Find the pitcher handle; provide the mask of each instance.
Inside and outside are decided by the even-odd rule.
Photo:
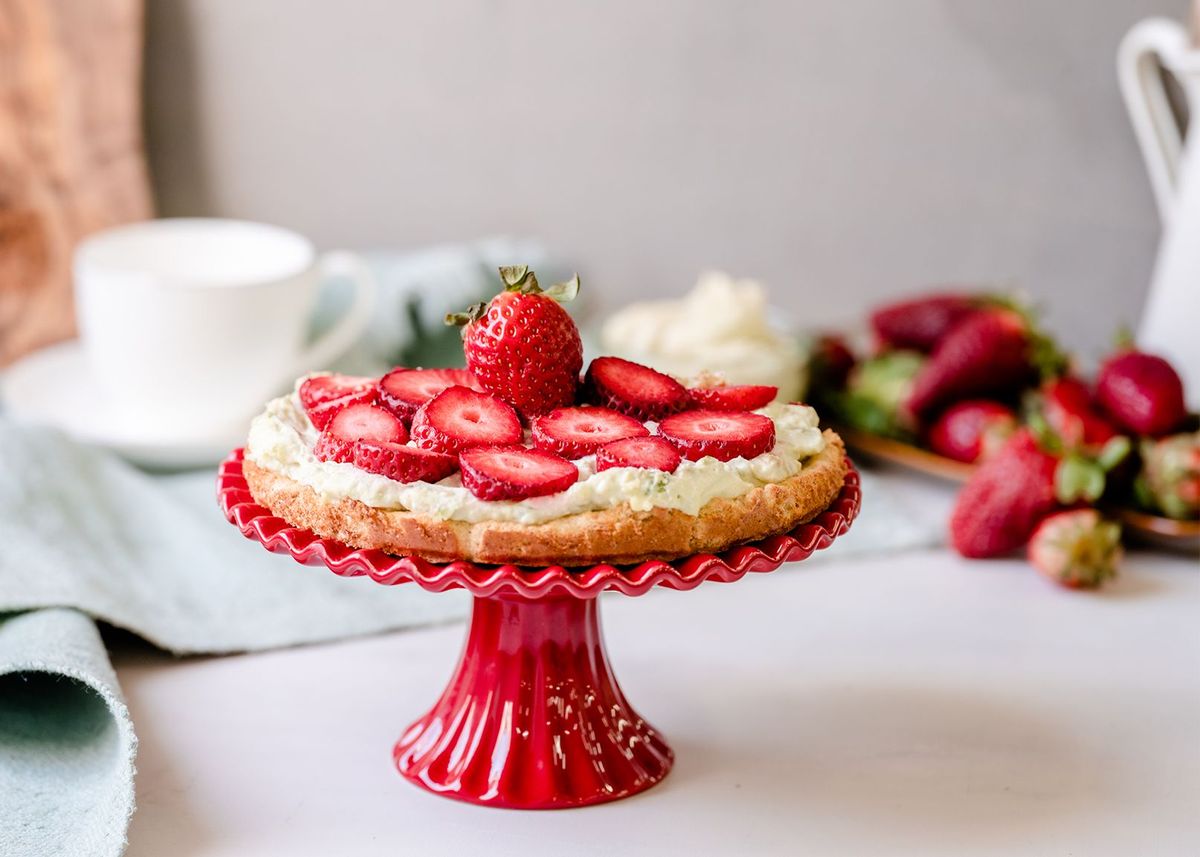
[[[1169,223],[1173,209],[1183,145],[1183,135],[1171,109],[1159,64],[1171,71],[1178,69],[1190,49],[1188,34],[1176,21],[1162,18],[1149,18],[1138,23],[1125,35],[1119,47],[1117,66],[1121,92],[1148,171],[1162,222]]]

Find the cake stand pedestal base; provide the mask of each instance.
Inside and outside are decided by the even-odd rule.
[[[475,598],[466,645],[452,680],[435,706],[405,732],[393,751],[400,773],[414,783],[437,794],[486,805],[526,810],[576,807],[620,799],[649,788],[667,776],[674,756],[664,739],[629,706],[612,674],[600,629],[597,598],[555,597],[532,599],[501,595]]]

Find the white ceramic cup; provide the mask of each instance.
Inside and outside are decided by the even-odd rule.
[[[237,430],[272,396],[300,374],[329,365],[352,345],[369,321],[375,299],[375,282],[364,262],[352,254],[338,251],[318,256],[308,239],[276,226],[225,219],[183,218],[145,221],[91,235],[76,248],[74,262],[76,313],[83,347],[95,379],[123,420],[148,436],[180,439],[205,437]],[[328,275],[346,275],[354,282],[354,299],[342,318],[314,342],[306,343],[306,332],[322,280]]]

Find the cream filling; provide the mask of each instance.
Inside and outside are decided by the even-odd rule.
[[[403,483],[344,464],[317,460],[312,450],[318,434],[294,394],[272,400],[251,425],[245,458],[262,467],[306,485],[328,500],[353,498],[375,508],[403,510],[438,519],[472,522],[495,521],[536,524],[579,513],[601,510],[624,504],[638,511],[669,507],[695,516],[713,498],[734,498],[764,484],[780,482],[801,471],[804,460],[821,452],[825,446],[815,410],[805,405],[774,403],[758,411],[772,419],[776,427],[776,443],[773,450],[750,459],[738,458],[725,462],[709,457],[696,461],[683,461],[674,474],[639,468],[612,468],[597,473],[593,455],[575,461],[581,475],[575,485],[558,494],[515,501],[481,501],[463,487],[457,473],[437,483]]]

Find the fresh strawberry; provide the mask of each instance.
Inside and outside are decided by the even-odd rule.
[[[836,334],[825,333],[818,336],[811,346],[809,357],[810,386],[819,394],[828,391],[840,390],[845,387],[848,375],[857,362],[853,352],[844,338]]]
[[[418,409],[412,420],[411,435],[417,446],[440,453],[453,454],[472,447],[518,444],[523,440],[523,432],[518,415],[508,403],[494,396],[460,386],[450,386]]]
[[[464,350],[468,367],[477,378],[482,388],[510,403],[528,419],[574,403],[582,362],[582,344],[577,327],[558,301],[572,300],[580,288],[578,277],[542,291],[532,271],[525,266],[499,268],[505,289],[487,304],[475,304],[466,313],[447,316],[446,323],[463,325]]]
[[[298,394],[302,406],[307,410],[333,400],[373,390],[377,379],[368,377],[333,374],[318,374],[306,378],[299,387]]]
[[[747,412],[729,412],[706,410],[691,410],[665,417],[658,425],[658,433],[675,446],[684,458],[695,461],[708,455],[724,462],[739,457],[749,459],[768,451],[775,445],[775,425],[768,417]]]
[[[658,436],[629,438],[612,442],[600,448],[596,454],[596,467],[598,472],[616,467],[629,467],[658,470],[671,473],[677,469],[682,459],[677,449],[669,442]]]
[[[578,469],[573,463],[548,451],[517,446],[477,447],[462,452],[459,457],[462,483],[474,496],[484,500],[515,500],[558,493],[567,489],[578,480]]]
[[[905,406],[913,388],[914,381],[929,360],[927,356],[911,350],[895,350],[876,355],[857,363],[847,377],[844,389],[824,391],[824,401],[828,406],[829,414],[842,424],[867,432],[907,440],[914,440],[915,421]]]
[[[402,422],[388,411],[377,406],[366,404],[352,404],[341,410],[334,416],[317,440],[314,451],[317,458],[324,461],[353,462],[353,446],[356,441],[363,440],[387,443],[405,443],[408,439],[408,434]]]
[[[1033,361],[1033,340],[1028,322],[1021,314],[1008,309],[990,308],[973,313],[957,324],[938,342],[929,359],[915,379],[906,407],[916,416],[922,417],[947,404],[967,398],[1015,393],[1036,377]]]
[[[1124,458],[1130,448],[1127,439],[1118,437],[1107,443],[1095,459],[1074,450],[1062,457],[1047,449],[1050,442],[1058,440],[1052,436],[1040,443],[1032,428],[1022,427],[1016,431],[994,456],[981,463],[963,487],[954,503],[949,524],[951,543],[965,557],[990,557],[1010,552],[1026,544],[1038,522],[1059,507],[1082,502],[1093,503],[1101,497],[1106,487],[1106,474]]]
[[[1075,377],[1065,376],[1050,381],[1043,385],[1039,393],[1040,411],[1049,426],[1068,448],[1083,446],[1095,447],[1102,446],[1118,434],[1117,430],[1095,407],[1091,393],[1085,383]]]
[[[960,461],[971,463],[987,458],[994,454],[1017,428],[1017,416],[1011,408],[998,402],[986,400],[967,400],[951,406],[939,415],[929,430],[928,442],[931,449],[938,454]]]
[[[324,374],[309,377],[299,386],[298,397],[310,420],[318,430],[323,430],[339,411],[351,404],[375,404],[375,378],[334,374]]]
[[[1124,350],[1109,358],[1101,367],[1097,380],[1096,399],[1112,419],[1129,432],[1142,436],[1157,437],[1177,429],[1187,416],[1182,381],[1173,367],[1163,358],[1135,350]]]
[[[606,408],[594,407],[558,408],[548,414],[535,418],[531,424],[533,445],[573,460],[593,454],[604,444],[621,439],[647,436],[650,432],[641,422],[631,417]]]
[[[402,443],[359,440],[353,444],[352,459],[354,465],[365,471],[381,475],[400,482],[438,482],[458,469],[457,457],[423,449]]]
[[[870,324],[880,344],[889,348],[910,349],[926,352],[931,351],[950,330],[978,309],[981,300],[968,294],[952,293],[928,295],[879,307],[870,315]]]
[[[1039,448],[1032,432],[1024,428],[1017,431],[995,455],[981,464],[962,488],[955,501],[949,524],[951,542],[962,556],[978,558],[998,556],[1025,545],[1039,520],[1059,506],[1055,490],[1055,476],[1059,459]]]
[[[641,420],[658,420],[687,406],[689,402],[687,389],[671,377],[648,367],[621,358],[607,356],[594,359],[588,367],[584,383],[586,396],[593,403],[619,411]]]
[[[725,411],[752,411],[764,407],[772,402],[778,393],[778,387],[765,385],[739,385],[733,386],[714,385],[692,387],[687,390],[689,398],[693,406],[703,409]]]
[[[1200,432],[1178,434],[1155,440],[1143,440],[1141,447],[1142,470],[1135,485],[1135,490],[1140,503],[1147,508],[1177,519],[1194,519],[1200,516]]]
[[[1104,519],[1095,509],[1082,508],[1064,511],[1048,516],[1037,527],[1028,545],[1028,559],[1036,570],[1048,579],[1069,588],[1095,588],[1116,575],[1121,555],[1119,524]]]
[[[385,374],[380,380],[378,386],[380,403],[406,422],[410,422],[417,409],[449,386],[461,386],[478,390],[482,389],[475,378],[467,369],[451,368],[413,369],[398,367]]]

